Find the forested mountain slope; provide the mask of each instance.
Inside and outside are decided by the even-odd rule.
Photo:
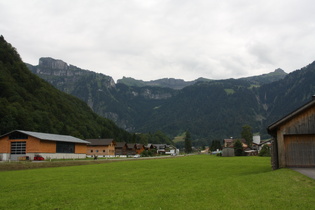
[[[50,69],[43,66],[44,61],[40,62],[38,66],[28,66],[32,71],[48,81],[59,89],[78,97],[87,103],[97,113],[113,120],[121,127],[133,132],[153,132],[160,130],[171,136],[175,136],[188,129],[194,139],[221,139],[231,137],[239,137],[242,125],[249,124],[255,133],[260,133],[263,138],[268,138],[266,130],[267,125],[310,100],[314,92],[314,63],[287,75],[283,70],[279,69],[268,74],[239,79],[217,80],[204,80],[196,82],[181,89],[176,89],[164,87],[138,85],[134,86],[121,83],[115,84],[109,76],[86,71],[86,75],[72,72],[73,67],[66,65],[60,65],[68,70],[66,74],[60,74],[60,66],[54,64],[55,60],[51,60]]]
[[[185,81],[181,79],[167,78],[160,79],[156,80],[147,81],[137,80],[133,78],[127,77],[123,77],[122,79],[118,79],[117,82],[119,84],[124,84],[128,86],[141,87],[147,86],[160,87],[165,87],[175,89],[181,89],[188,86],[192,85],[200,81],[208,81],[209,79],[200,78],[196,80],[192,81]]]
[[[143,119],[147,119],[151,111],[154,107],[158,106],[160,102],[171,97],[175,92],[175,90],[169,88],[153,87],[135,87],[122,84],[115,84],[112,78],[106,75],[84,70],[68,64],[60,60],[49,58],[40,58],[39,65],[35,66],[28,64],[27,65],[30,70],[53,85],[60,90],[75,96],[86,102],[95,112],[102,116],[110,119],[116,122],[120,127],[130,131],[135,131],[138,124],[143,122]]]
[[[146,123],[142,124],[140,130],[151,130],[158,127],[169,134],[176,135],[188,129],[195,136],[202,138],[219,139],[225,136],[238,136],[240,132],[241,127],[246,124],[250,124],[254,130],[259,130],[261,124],[260,107],[257,102],[255,94],[250,88],[250,83],[244,81],[231,79],[227,80],[199,83],[185,88],[158,108],[153,111],[151,117],[147,119]]]
[[[121,79],[117,80],[117,83],[126,84],[124,85],[131,86],[140,87],[149,86],[162,87],[166,87],[179,90],[185,87],[190,86],[197,83],[198,82],[203,82],[212,81],[211,79],[201,78],[191,81],[185,81],[181,79],[167,78],[149,81],[146,81],[138,80],[128,77],[124,77]],[[284,78],[287,74],[281,69],[277,69],[273,72],[270,72],[270,73],[257,76],[246,77],[244,78],[240,78],[241,80],[245,80],[253,84],[260,86],[260,85],[270,83]]]
[[[283,79],[277,82],[270,83],[263,86],[259,89],[259,97],[261,102],[264,106],[266,110],[266,119],[263,126],[265,127],[301,106],[311,100],[313,95],[315,95],[315,62],[314,62],[304,67],[289,74]]]
[[[12,130],[19,129],[42,132],[70,135],[85,139],[86,138],[115,138],[119,140],[127,141],[131,139],[131,135],[127,132],[115,125],[115,123],[107,119],[100,117],[96,114],[82,101],[74,97],[56,89],[51,85],[29,71],[17,52],[10,44],[6,42],[2,35],[0,38],[0,127],[0,134],[6,133]]]

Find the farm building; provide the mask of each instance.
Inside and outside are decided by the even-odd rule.
[[[55,159],[82,158],[86,158],[86,150],[88,142],[71,136],[52,134],[35,132],[19,130],[15,130],[1,136],[0,137],[0,160],[18,160],[22,156],[27,156],[31,159],[33,159],[35,155],[41,155],[46,159],[50,158]]]
[[[152,144],[155,149],[156,149],[158,154],[165,154],[165,150],[167,145],[165,144]]]
[[[127,146],[126,142],[116,142],[115,149],[115,155],[118,156],[126,156],[127,154]]]
[[[145,150],[145,146],[142,144],[136,144],[136,154],[140,154]]]
[[[230,147],[226,147],[222,149],[222,156],[225,157],[234,157],[235,155],[234,148]]]
[[[154,144],[148,144],[145,146],[145,150],[151,150],[156,148],[152,145]]]
[[[136,153],[136,144],[133,144],[129,143],[125,145],[127,145],[127,155],[135,155]]]
[[[267,129],[268,133],[273,137],[272,148],[272,165],[273,169],[281,168],[286,167],[315,167],[315,98],[313,95],[313,100],[302,106],[296,110],[270,125]]]
[[[231,138],[229,139],[224,139],[224,143],[223,147],[226,148],[234,148],[234,145],[237,140],[239,140],[242,144],[243,149],[246,150],[244,149],[248,148],[248,144],[247,146],[246,141],[245,139],[235,139]]]
[[[86,141],[90,142],[90,143],[87,147],[87,153],[86,151],[87,156],[91,156],[106,157],[114,157],[115,155],[115,148],[116,142],[112,139],[87,139]]]

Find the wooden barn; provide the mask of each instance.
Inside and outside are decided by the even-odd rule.
[[[86,141],[90,142],[91,143],[87,146],[87,150],[86,154],[89,156],[106,157],[114,157],[115,155],[115,148],[116,142],[112,139],[87,139]]]
[[[273,137],[272,150],[272,165],[273,169],[276,169],[286,167],[315,167],[315,98],[313,95],[313,100],[306,104],[272,124],[267,128],[269,134]]]
[[[137,154],[136,151],[136,144],[130,143],[126,144],[127,146],[127,155],[133,155]]]
[[[116,142],[115,149],[115,155],[118,156],[123,156],[127,155],[127,146],[126,142]]]
[[[246,143],[246,140],[244,139],[235,139],[231,138],[229,139],[224,139],[223,143],[224,141],[224,143],[223,147],[226,148],[234,148],[234,146],[235,142],[239,140],[242,144],[242,146],[244,150],[249,147],[248,146]]]
[[[136,154],[140,154],[145,150],[145,146],[142,144],[136,144]]]
[[[70,136],[53,134],[35,132],[19,130],[15,130],[1,136],[0,137],[0,160],[17,160],[23,156],[28,156],[32,160],[35,155],[40,155],[47,159],[59,159],[86,158],[86,150],[88,142],[81,139]]]

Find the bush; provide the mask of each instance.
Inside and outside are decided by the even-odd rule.
[[[234,148],[235,156],[243,156],[243,151],[242,142],[239,140],[237,140],[234,144]]]
[[[150,150],[145,150],[140,154],[142,158],[143,157],[152,157],[153,155],[152,151]]]
[[[271,155],[271,151],[270,147],[266,144],[265,143],[259,153],[259,156],[270,157]]]

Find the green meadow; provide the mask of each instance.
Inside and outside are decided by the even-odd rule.
[[[315,180],[309,178],[289,169],[272,170],[270,164],[270,158],[262,157],[220,157],[205,155],[197,155],[173,158],[114,162],[101,164],[48,168],[8,171],[0,171],[0,209],[141,209],[261,209],[315,209]]]

